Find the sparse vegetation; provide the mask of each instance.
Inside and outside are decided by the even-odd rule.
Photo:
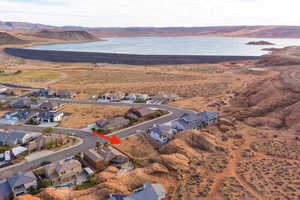
[[[0,81],[3,82],[18,84],[20,84],[32,86],[39,86],[39,85],[55,79],[58,79],[60,75],[58,72],[50,71],[23,71],[19,70],[15,72],[14,75],[8,76],[0,76]]]
[[[75,186],[76,190],[84,190],[92,187],[96,185],[96,181],[94,177],[90,176],[89,176],[86,182],[79,185],[77,185]]]
[[[45,134],[49,134],[54,132],[54,129],[52,127],[48,127],[44,129],[43,132]]]

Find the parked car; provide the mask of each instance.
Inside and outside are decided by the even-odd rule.
[[[51,164],[51,161],[43,161],[41,164],[41,166],[45,166]]]

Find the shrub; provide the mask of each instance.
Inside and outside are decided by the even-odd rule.
[[[55,130],[51,127],[48,127],[44,129],[43,132],[44,133],[48,134],[53,132]]]
[[[40,182],[40,183],[39,187],[42,188],[46,188],[52,185],[51,181],[49,179],[45,178],[46,179],[42,179]]]

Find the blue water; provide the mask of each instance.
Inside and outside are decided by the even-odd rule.
[[[73,43],[55,44],[51,44],[28,47],[29,49],[44,50],[76,51],[89,52],[121,53],[136,54],[170,55],[223,55],[246,56],[259,56],[267,53],[266,51],[262,51],[263,48],[277,48],[300,45],[300,39],[274,39],[242,38],[233,38],[211,37],[131,37],[129,38],[105,38],[106,41],[92,42]],[[262,40],[274,43],[276,45],[269,45],[265,46],[257,45],[247,45],[245,44],[251,41],[259,41]]]

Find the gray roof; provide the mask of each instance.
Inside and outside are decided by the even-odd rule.
[[[91,159],[96,162],[104,160],[108,162],[117,157],[117,155],[113,152],[111,147],[100,147],[102,148],[94,149],[90,149],[84,153],[87,156]]]
[[[6,200],[12,193],[12,191],[10,187],[8,182],[6,181],[2,181],[0,184],[0,200]]]
[[[20,140],[28,133],[22,132],[0,132],[0,141],[4,143],[5,144],[12,145],[14,144],[16,140]]]
[[[202,111],[204,112],[196,113],[186,113],[181,116],[181,120],[182,119],[188,122],[191,121],[201,121],[205,122],[211,119],[214,119],[219,117],[219,114],[216,112],[206,111]]]
[[[181,128],[185,130],[189,128],[188,124],[185,120],[181,119],[179,119],[175,120],[172,124],[172,128],[175,128],[179,126],[177,125],[181,126]]]
[[[57,116],[61,114],[63,112],[56,112],[46,111],[48,112],[43,112],[39,113],[38,117],[42,119],[49,119]]]
[[[149,129],[150,132],[154,132],[158,134],[159,134],[160,137],[167,136],[169,136],[169,131],[171,131],[171,127],[163,125],[156,125],[150,128]]]
[[[154,184],[147,182],[145,183],[144,184],[144,189],[141,191],[128,196],[125,198],[123,199],[126,200],[160,200],[165,197],[166,193],[163,186],[160,184]]]
[[[19,110],[14,110],[16,111],[6,113],[6,115],[10,115],[14,117],[16,117],[19,119],[17,120],[24,121],[25,121],[29,119],[38,113],[36,112],[34,112],[30,110],[26,109],[17,109]]]
[[[108,121],[106,120],[98,120],[97,122],[96,120],[96,125],[100,127],[101,128],[108,124]]]
[[[27,183],[32,183],[30,182],[36,181],[36,178],[34,174],[30,171],[25,173],[19,172],[18,172],[14,174],[10,177],[7,180],[7,181],[9,184],[11,188],[13,188],[17,186],[23,185]]]
[[[85,155],[95,162],[98,162],[103,160],[105,159],[101,156],[103,155],[101,155],[96,152],[92,150],[86,150],[88,151],[84,152]]]
[[[39,96],[47,96],[49,91],[49,89],[45,88],[41,88],[43,89],[40,89],[35,92],[34,91],[34,95]]]
[[[58,102],[54,101],[45,101],[47,102],[43,102],[40,106],[41,107],[46,107],[50,109],[57,107],[60,105]]]
[[[29,106],[33,104],[37,104],[38,103],[27,99],[19,99],[21,100],[17,100],[13,105],[13,107],[17,108],[21,108],[25,106]]]
[[[185,113],[181,116],[181,120],[182,119],[186,121],[192,121],[199,120],[199,115],[195,113],[196,114],[192,113]]]
[[[219,116],[220,115],[216,112],[208,111],[204,111],[198,114],[200,115],[204,118],[208,120],[218,118]]]

